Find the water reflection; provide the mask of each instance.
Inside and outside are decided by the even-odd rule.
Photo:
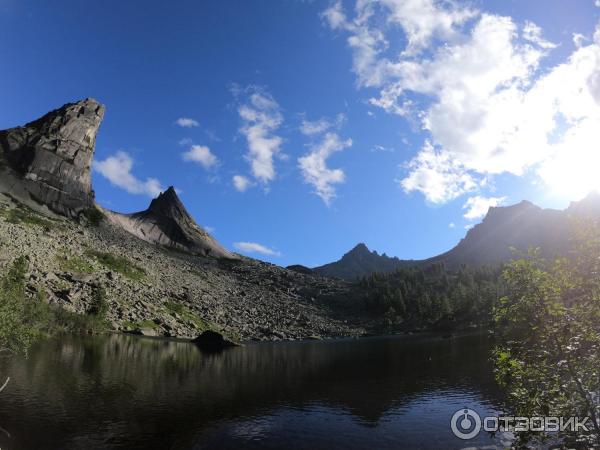
[[[0,449],[59,448],[263,448],[461,448],[467,445],[451,435],[448,423],[454,411],[466,405],[487,412],[498,409],[501,397],[494,384],[488,359],[489,343],[485,337],[477,336],[449,339],[417,337],[251,345],[217,354],[204,354],[193,345],[181,342],[113,335],[107,336],[47,341],[35,348],[27,360],[13,359],[0,372],[11,376],[11,383],[0,399],[0,424],[12,434],[11,440],[0,435]],[[482,435],[475,445],[495,445],[499,442]]]

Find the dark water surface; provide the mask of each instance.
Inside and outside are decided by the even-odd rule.
[[[11,382],[0,396],[0,425],[11,437],[0,431],[0,449],[88,449],[103,448],[140,449],[267,448],[280,449],[425,449],[502,448],[501,438],[482,433],[473,441],[461,441],[451,433],[449,422],[454,412],[466,406],[486,415],[501,410],[502,396],[494,382],[489,357],[490,344],[486,336],[470,336],[448,339],[436,337],[400,337],[314,342],[252,344],[214,355],[204,354],[192,344],[156,339],[111,335],[46,341],[34,348],[28,359],[15,359],[2,363],[0,377],[11,376]]]

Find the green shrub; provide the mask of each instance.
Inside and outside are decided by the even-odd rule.
[[[105,220],[105,216],[98,208],[95,207],[88,209],[84,212],[84,216],[86,219],[88,224],[93,227],[97,227]]]
[[[37,334],[36,328],[31,325],[28,315],[27,301],[25,294],[25,289],[24,276],[27,270],[27,261],[23,256],[15,260],[9,270],[0,281],[0,350],[12,353],[26,353],[28,349],[34,340]]]

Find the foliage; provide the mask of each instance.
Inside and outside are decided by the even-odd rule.
[[[142,280],[146,274],[144,270],[134,264],[126,258],[108,253],[91,250],[88,250],[85,254],[96,259],[107,268],[119,273],[128,278],[138,281]]]
[[[101,224],[105,219],[105,215],[97,207],[93,207],[84,211],[84,216],[88,224],[93,227],[97,227],[101,225]]]
[[[593,445],[600,446],[600,276],[600,242],[598,225],[587,225],[580,229],[575,245],[574,257],[550,262],[540,259],[538,251],[531,251],[527,256],[508,265],[503,274],[507,284],[507,295],[503,297],[494,312],[498,343],[495,353],[497,379],[509,392],[515,416],[590,417],[591,431],[585,434],[561,433],[561,437],[570,443],[576,442],[587,447]],[[533,439],[542,440],[546,438],[542,433],[520,433],[518,439],[523,444]]]
[[[24,276],[27,270],[27,261],[24,257],[20,257],[13,263],[8,272],[4,275],[0,281],[0,350],[10,353],[26,353],[28,349],[37,336],[38,332],[36,325],[32,323],[31,316],[32,312],[25,295]]]
[[[363,278],[357,286],[359,296],[363,301],[364,309],[370,314],[381,317],[386,326],[393,327],[400,325],[413,328],[421,327],[447,329],[474,324],[487,324],[491,319],[490,311],[493,304],[497,299],[502,287],[499,281],[500,269],[486,267],[476,268],[462,267],[453,272],[446,269],[443,264],[439,263],[428,266],[401,269],[388,273],[376,273]]]
[[[108,307],[104,290],[99,286],[93,289],[90,309],[87,314],[79,314],[68,311],[60,307],[50,306],[45,300],[43,290],[34,296],[27,296],[25,290],[25,276],[28,266],[26,257],[19,257],[13,263],[7,272],[0,281],[0,350],[8,353],[19,354],[26,354],[33,342],[41,337],[60,332],[100,332],[107,329],[106,316]]]

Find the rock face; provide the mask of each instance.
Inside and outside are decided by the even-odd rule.
[[[32,207],[46,207],[53,212],[70,217],[76,217],[94,205],[94,195],[91,184],[91,167],[96,135],[105,111],[105,107],[91,98],[75,103],[67,104],[24,126],[0,131],[0,190],[14,197]]]
[[[223,248],[222,246],[194,221],[178,197],[174,188],[170,187],[152,201],[148,209],[142,212],[126,215],[107,211],[106,215],[114,223],[120,226],[130,233],[148,242],[202,256],[233,259],[237,257]]]

